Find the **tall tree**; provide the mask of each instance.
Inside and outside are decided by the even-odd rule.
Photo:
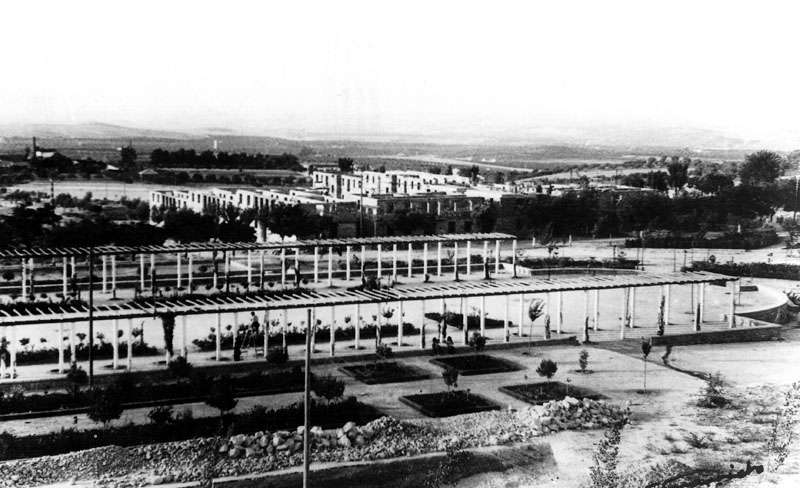
[[[740,178],[743,184],[756,185],[762,186],[774,183],[777,178],[783,174],[784,161],[782,157],[775,152],[764,150],[747,155],[739,173]]]
[[[688,163],[680,163],[675,157],[667,166],[668,174],[668,180],[671,187],[676,190],[682,188],[688,181]]]

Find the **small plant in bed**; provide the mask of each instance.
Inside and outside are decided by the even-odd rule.
[[[530,383],[506,386],[498,388],[500,391],[527,403],[537,405],[541,405],[552,400],[562,400],[567,396],[579,399],[587,398],[595,400],[600,399],[601,395],[587,389],[569,385],[555,381],[551,382],[546,382]]]
[[[427,379],[431,376],[418,369],[395,361],[377,361],[379,362],[345,366],[341,368],[344,373],[354,377],[365,384],[377,384],[405,382]]]
[[[453,368],[458,370],[460,374],[465,376],[483,374],[489,374],[514,371],[521,369],[515,364],[489,355],[477,354],[472,355],[445,357],[438,357],[430,360],[430,362],[444,368]]]
[[[456,368],[448,368],[441,374],[448,391],[399,397],[401,402],[413,408],[430,417],[442,417],[500,409],[499,405],[479,395],[474,394],[467,390],[456,390],[459,373]]]

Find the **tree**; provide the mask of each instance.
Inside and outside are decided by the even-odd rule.
[[[345,390],[345,382],[329,374],[328,375],[316,377],[313,377],[312,390],[316,396],[325,398],[328,403],[330,403],[334,400],[342,398]]]
[[[486,344],[487,338],[479,333],[475,331],[470,338],[468,344],[473,349],[474,355],[474,362],[477,362],[477,357],[478,353],[484,349]]]
[[[579,356],[579,365],[581,373],[586,373],[586,369],[588,365],[589,352],[584,349],[580,351]]]
[[[667,165],[669,185],[674,189],[677,190],[683,187],[688,181],[688,163],[680,163],[675,158]]]
[[[765,150],[761,150],[746,156],[744,163],[738,173],[743,184],[761,186],[774,183],[777,178],[783,174],[783,168],[784,160],[777,153]]]
[[[73,357],[73,361],[69,371],[66,376],[68,383],[67,388],[74,398],[79,398],[81,387],[88,384],[88,376],[85,370],[78,366]]]
[[[456,368],[448,367],[442,374],[443,380],[448,390],[448,395],[452,392],[451,388],[456,388],[458,387],[457,383],[459,374],[459,372]]]
[[[185,378],[189,377],[192,371],[192,365],[188,361],[185,356],[179,356],[168,363],[168,370],[171,375],[175,378]]]
[[[134,169],[137,157],[137,152],[130,143],[128,146],[125,146],[120,149],[120,164],[123,170]]]
[[[704,193],[711,194],[716,194],[724,190],[729,189],[734,187],[734,182],[732,177],[718,172],[703,175],[693,186]]]
[[[9,282],[15,278],[15,273],[11,270],[4,270],[2,274],[2,278],[7,282]]]
[[[95,422],[101,422],[106,430],[110,422],[120,418],[123,411],[120,400],[121,394],[112,384],[104,389],[95,389],[93,392],[93,397],[87,414],[90,419]]]
[[[537,374],[542,377],[546,377],[548,385],[549,386],[550,379],[555,375],[558,369],[557,363],[549,359],[543,359],[540,363],[536,370]]]
[[[665,298],[666,297],[662,296],[660,302],[658,319],[657,320],[657,336],[663,336],[665,329]]]
[[[164,336],[165,348],[170,358],[173,356],[173,343],[175,323],[176,314],[173,312],[164,312],[158,315],[161,320]]]
[[[544,311],[544,301],[540,299],[531,299],[528,309],[528,314],[530,321],[529,344],[529,351],[530,349],[530,338],[532,338],[533,332],[533,327],[534,323],[537,319],[543,315]]]
[[[220,418],[223,419],[226,412],[230,411],[237,405],[238,401],[235,396],[235,387],[234,383],[230,377],[226,375],[222,375],[214,378],[211,385],[208,395],[204,401],[207,405],[220,411]]]
[[[647,363],[647,359],[651,351],[652,347],[652,343],[650,339],[646,340],[642,337],[641,348],[644,361],[644,393],[647,393],[646,386],[646,376],[647,372],[646,369]]]
[[[354,160],[351,158],[338,158],[338,164],[339,170],[343,173],[351,173],[353,170]]]

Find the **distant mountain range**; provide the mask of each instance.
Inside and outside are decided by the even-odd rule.
[[[135,128],[102,123],[93,122],[91,123],[67,124],[0,124],[0,136],[7,139],[18,138],[28,138],[35,137],[45,139],[143,139],[187,139],[196,138],[198,134],[188,134],[183,132]]]

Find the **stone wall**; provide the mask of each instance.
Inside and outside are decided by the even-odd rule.
[[[780,339],[782,327],[778,326],[769,325],[765,326],[749,327],[734,329],[711,331],[704,331],[681,334],[673,334],[661,336],[654,336],[652,339],[652,346],[709,344],[722,343],[768,341]]]

